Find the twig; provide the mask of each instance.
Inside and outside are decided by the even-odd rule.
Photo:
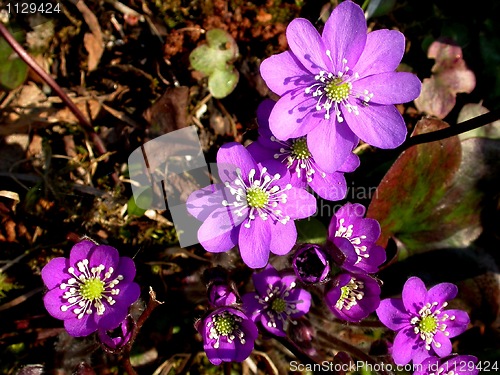
[[[122,357],[122,362],[126,370],[129,375],[138,375],[131,364],[130,359],[130,354],[132,346],[136,338],[138,333],[155,308],[164,303],[159,301],[156,298],[156,294],[150,286],[149,296],[150,294],[150,299],[146,308],[139,318],[136,323],[131,337],[124,349]]]
[[[398,148],[401,152],[415,145],[432,142],[435,141],[440,140],[472,130],[491,123],[499,119],[500,119],[500,108],[481,115],[456,125],[439,130],[423,134],[420,134],[409,138],[403,145]]]
[[[93,127],[89,120],[82,113],[69,97],[57,83],[45,70],[38,65],[35,61],[19,43],[15,39],[4,25],[0,21],[0,34],[24,62],[45,82],[51,87],[68,107],[78,120],[85,130],[91,139],[100,155],[106,154],[107,152],[106,148],[100,137],[94,132]],[[115,172],[112,177],[115,183],[119,183],[118,177]]]

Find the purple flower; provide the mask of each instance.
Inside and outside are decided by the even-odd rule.
[[[295,275],[286,275],[282,277],[274,267],[268,265],[262,272],[253,274],[253,280],[256,292],[247,293],[242,297],[244,309],[251,318],[255,321],[260,321],[265,329],[271,333],[278,336],[285,336],[290,320],[299,318],[308,312],[311,304],[311,296],[308,291],[296,287],[296,279]]]
[[[203,223],[198,232],[198,239],[206,250],[212,252],[223,252],[229,250],[238,244],[243,261],[251,268],[260,268],[266,266],[270,252],[278,255],[287,254],[293,247],[297,238],[297,233],[294,220],[308,217],[316,213],[316,199],[304,189],[293,187],[290,183],[290,176],[283,164],[272,160],[265,163],[256,163],[245,147],[238,143],[229,143],[222,146],[217,155],[217,164],[222,183],[212,185],[192,193],[188,199],[187,206],[188,212]]]
[[[325,294],[325,303],[336,317],[343,320],[353,322],[358,322],[365,318],[376,310],[380,302],[380,295],[381,291],[378,282],[370,276],[365,274],[356,274],[347,272],[336,275],[332,280],[332,285]]]
[[[258,335],[258,331],[254,322],[250,319],[241,311],[231,307],[220,307],[208,315],[198,326],[198,330],[203,339],[204,349],[210,362],[215,365],[219,365],[223,362],[241,362],[247,358],[253,350],[255,341]]]
[[[393,358],[396,364],[401,365],[407,364],[412,360],[416,363],[422,362],[425,358],[435,355],[441,357],[449,355],[452,350],[450,338],[455,337],[465,331],[469,323],[469,317],[466,312],[459,310],[443,310],[448,305],[447,301],[454,298],[458,291],[457,287],[450,283],[442,283],[436,285],[427,291],[423,281],[417,277],[410,277],[403,287],[402,298],[391,298],[381,301],[377,314],[381,322],[389,328],[397,332],[393,345]]]
[[[475,356],[467,355],[454,355],[446,358],[430,357],[427,358],[420,363],[415,365],[416,371],[414,371],[413,375],[435,375],[444,374],[459,375],[477,375],[479,371],[476,366],[479,360]]]
[[[299,280],[306,284],[316,284],[325,282],[330,272],[330,263],[328,255],[321,246],[313,244],[303,244],[298,247],[293,256],[292,265],[294,272]]]
[[[319,167],[309,150],[307,144],[306,137],[302,137],[283,141],[276,138],[271,132],[269,128],[269,116],[275,104],[271,99],[265,99],[259,106],[257,110],[257,117],[259,125],[259,136],[256,142],[251,143],[247,148],[255,159],[256,161],[260,162],[271,159],[280,161],[286,165],[291,174],[291,180],[290,182],[293,186],[305,188],[309,186],[321,197],[325,199],[334,201],[343,199],[347,193],[346,182],[342,172],[353,172],[359,165],[359,157],[352,152],[339,170],[332,173],[327,173]]]
[[[49,314],[56,318],[64,321],[64,325],[68,333],[73,336],[86,336],[98,330],[112,330],[118,327],[124,320],[128,313],[129,308],[140,296],[140,286],[133,281],[136,271],[133,259],[126,257],[120,257],[118,252],[115,248],[105,245],[98,245],[91,241],[85,239],[72,247],[69,259],[61,257],[53,259],[42,269],[41,276],[49,291],[44,295],[44,303]]]
[[[100,329],[98,331],[98,337],[101,342],[107,350],[113,351],[121,349],[129,342],[132,336],[133,330],[135,323],[129,314],[125,320],[121,322],[120,327],[120,334],[116,335],[109,331]]]
[[[379,237],[381,231],[379,223],[375,219],[367,218],[363,218],[366,210],[364,206],[360,204],[347,203],[338,210],[330,222],[328,240],[334,244],[341,250],[349,247],[344,244],[342,239],[347,239],[353,245],[356,256],[350,256],[350,254],[345,254],[347,259],[342,265],[344,269],[355,272],[360,270],[369,273],[373,273],[377,272],[380,265],[386,260],[385,249],[375,244]]]
[[[352,1],[344,1],[335,8],[325,25],[321,36],[308,20],[300,18],[293,20],[289,25],[286,33],[290,50],[270,57],[262,62],[260,70],[263,78],[271,90],[281,97],[272,111],[269,120],[271,132],[280,140],[307,136],[307,146],[318,165],[326,172],[334,172],[340,169],[360,139],[373,146],[384,148],[398,147],[405,139],[407,131],[404,120],[394,105],[414,100],[420,93],[421,83],[414,74],[395,71],[404,55],[405,39],[403,34],[394,30],[377,30],[367,34],[367,24],[362,9]]]

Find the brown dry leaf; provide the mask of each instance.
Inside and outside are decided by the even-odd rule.
[[[104,51],[102,40],[102,35],[101,39],[97,39],[95,35],[87,32],[84,36],[84,45],[88,53],[88,72],[92,71],[96,69],[98,65],[102,55]]]
[[[89,55],[88,58],[88,72],[92,71],[96,69],[104,51],[104,45],[102,33],[97,17],[94,14],[86,5],[83,0],[76,1],[77,8],[81,13],[91,32],[84,35],[84,45]]]
[[[185,86],[179,87],[170,87],[165,92],[151,107],[147,109],[143,115],[150,125],[148,130],[149,138],[155,138],[171,131],[183,128],[187,126],[187,110],[189,95],[189,88]]]

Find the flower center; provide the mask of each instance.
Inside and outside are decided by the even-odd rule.
[[[277,298],[272,302],[271,307],[271,309],[278,313],[283,313],[281,312],[285,311],[287,305],[285,301],[281,298]]]
[[[336,304],[336,308],[340,310],[342,309],[349,310],[354,306],[357,305],[358,301],[362,300],[364,296],[364,292],[362,291],[364,288],[364,282],[360,281],[353,277],[352,277],[350,281],[345,286],[341,287],[341,295],[338,300]]]
[[[442,346],[440,343],[434,340],[434,336],[438,331],[442,332],[445,336],[449,336],[449,332],[446,330],[447,326],[446,321],[455,319],[455,315],[442,314],[442,309],[448,305],[446,301],[438,308],[438,302],[426,303],[418,312],[418,316],[414,316],[409,322],[415,327],[413,329],[415,334],[419,334],[421,339],[425,342],[425,346],[426,350],[431,350],[431,344],[438,348]]]
[[[223,311],[223,312],[213,315],[211,320],[207,321],[207,326],[209,329],[209,333],[208,337],[215,341],[212,346],[217,350],[220,346],[220,339],[223,338],[227,343],[231,344],[238,337],[240,344],[245,344],[246,341],[244,337],[245,335],[240,328],[240,324],[243,319],[239,316],[227,311]]]
[[[314,76],[315,82],[304,90],[306,94],[312,94],[313,98],[317,98],[317,102],[315,107],[316,111],[325,111],[324,118],[330,120],[330,112],[332,108],[338,122],[341,123],[345,120],[341,111],[341,107],[348,112],[359,116],[359,109],[358,105],[352,103],[357,101],[361,104],[367,106],[374,94],[365,89],[361,92],[356,91],[351,83],[359,79],[359,74],[352,71],[347,64],[347,59],[342,59],[342,70],[335,73],[321,70],[318,74]],[[326,54],[332,63],[331,52],[326,49]]]
[[[114,305],[117,301],[112,297],[120,294],[120,289],[114,288],[124,279],[123,275],[119,275],[111,280],[111,276],[115,270],[110,266],[103,276],[102,273],[106,267],[102,264],[96,267],[89,268],[89,263],[88,259],[84,259],[76,264],[80,273],[78,276],[73,267],[68,268],[68,272],[72,277],[65,282],[61,283],[60,290],[66,290],[62,297],[68,304],[61,305],[60,309],[64,312],[69,310],[74,307],[71,311],[81,320],[85,314],[89,315],[93,313],[92,306],[95,307],[97,315],[103,315],[107,307],[103,302],[105,301],[110,306]]]
[[[431,315],[432,316],[427,316],[423,318],[422,319],[418,324],[418,329],[419,327],[420,332],[427,333],[435,332],[435,331],[437,327],[437,321],[435,317]]]
[[[247,190],[247,201],[249,206],[255,208],[264,208],[268,203],[269,199],[269,195],[270,194],[258,187],[252,187]]]
[[[268,321],[267,325],[272,328],[277,328],[277,320],[281,321],[283,329],[286,331],[289,320],[289,315],[299,312],[296,305],[303,302],[303,300],[292,300],[290,297],[290,292],[296,287],[296,283],[292,282],[288,286],[279,282],[273,285],[269,284],[265,295],[263,296],[256,295],[255,297],[262,306],[268,317]]]
[[[234,331],[235,327],[236,327],[236,323],[233,315],[226,315],[222,316],[218,316],[214,318],[214,326],[217,332],[220,336],[227,336]]]
[[[287,168],[292,172],[294,170],[298,177],[301,178],[301,174],[309,183],[312,181],[314,173],[319,172],[323,178],[327,175],[318,169],[307,146],[306,137],[302,137],[285,141],[278,140],[275,136],[271,136],[269,140],[279,143],[281,146],[278,153],[274,154],[274,159],[287,163]]]
[[[80,288],[80,291],[82,298],[92,300],[101,297],[105,285],[104,282],[97,278],[93,278],[95,279],[89,279],[83,282],[83,283]]]
[[[293,185],[287,184],[283,189],[278,185],[273,185],[273,183],[282,177],[278,174],[272,176],[267,173],[267,168],[264,167],[260,172],[260,178],[255,178],[256,173],[256,169],[251,169],[247,179],[244,179],[239,168],[236,169],[237,178],[231,183],[226,181],[225,185],[231,194],[235,197],[235,201],[230,203],[226,200],[222,201],[223,206],[236,208],[234,215],[248,219],[244,226],[250,229],[251,221],[256,219],[256,214],[264,221],[270,217],[275,220],[285,224],[291,219],[288,215],[283,215],[279,205],[287,202],[287,196],[286,191],[291,189]]]
[[[302,160],[310,158],[311,156],[310,152],[307,146],[307,142],[305,137],[301,137],[294,140],[291,147],[292,154],[294,155],[296,159]]]
[[[343,83],[342,78],[333,78],[330,82],[326,84],[324,88],[326,97],[330,100],[334,102],[339,103],[348,98],[351,90],[351,86],[347,83]]]

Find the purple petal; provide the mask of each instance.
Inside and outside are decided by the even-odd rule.
[[[99,329],[110,330],[114,329],[119,326],[121,322],[125,319],[128,314],[130,306],[140,297],[140,288],[138,284],[134,283],[130,283],[120,287],[119,283],[120,294],[114,297],[116,303],[110,307],[107,303],[105,303],[106,309],[104,315],[95,317],[96,322]]]
[[[258,170],[258,166],[246,148],[242,144],[235,142],[232,142],[222,145],[217,154],[217,166],[219,170],[219,177],[224,182],[233,182],[237,177],[236,170],[240,168],[243,179],[247,179],[251,169]]]
[[[420,363],[430,356],[434,356],[436,354],[432,348],[432,345],[430,350],[425,349],[425,342],[419,338],[416,344],[413,349],[412,359],[414,364],[418,364]]]
[[[425,303],[431,303],[437,302],[438,306],[436,307],[440,307],[444,302],[449,301],[455,298],[458,292],[457,286],[451,283],[441,283],[436,285],[429,289]]]
[[[386,104],[384,105],[397,104],[409,102],[415,99],[419,96],[421,89],[421,82],[415,74],[406,72],[389,72],[369,76],[365,78],[360,79],[353,82],[352,90],[356,92],[364,92],[364,90],[368,90],[373,96],[368,103]]]
[[[428,357],[423,361],[421,362],[420,366],[415,366],[415,370],[416,369],[413,373],[413,375],[429,375],[431,371],[429,370],[434,369],[438,369],[440,360],[438,357]]]
[[[120,257],[118,269],[115,269],[115,270],[111,277],[112,279],[117,277],[119,275],[123,276],[123,281],[122,279],[121,283],[129,283],[133,281],[135,277],[136,273],[136,269],[134,261],[131,258],[127,257]]]
[[[271,131],[276,138],[283,141],[293,138],[298,138],[307,134],[313,129],[323,122],[324,117],[318,113],[315,109],[318,100],[310,95],[305,95],[305,88],[285,93],[278,101],[274,107],[269,118],[269,124]]]
[[[297,232],[296,227],[294,221],[291,220],[284,224],[278,221],[271,224],[271,234],[270,251],[277,255],[283,255],[288,254],[295,244],[297,237]]]
[[[453,316],[456,317],[452,320],[447,319],[444,323],[447,325],[446,331],[449,333],[449,338],[455,337],[464,332],[467,328],[470,322],[469,316],[466,311],[451,309],[450,310],[446,310],[439,315],[440,319],[446,313],[449,317]]]
[[[296,302],[296,307],[298,311],[290,315],[291,318],[295,319],[308,313],[310,309],[311,305],[311,301],[312,299],[311,294],[307,291],[303,289],[297,288],[293,288],[295,289],[291,290],[289,296],[285,299],[292,302],[292,301]]]
[[[403,57],[405,48],[405,37],[400,31],[383,29],[374,31],[367,34],[366,45],[357,63],[353,68],[354,72],[358,73],[360,77],[393,71],[397,68]]]
[[[400,145],[405,141],[407,132],[406,125],[403,118],[394,105],[387,105],[369,104],[368,106],[364,106],[359,109],[359,115],[346,111],[342,111],[346,122],[354,134],[367,143],[375,147],[386,149],[394,148]]]
[[[198,220],[203,221],[217,208],[221,207],[221,202],[225,200],[232,201],[231,196],[225,188],[223,184],[213,184],[193,192],[188,198],[186,204],[187,211]]]
[[[353,172],[358,168],[360,164],[360,160],[358,156],[354,153],[350,153],[348,157],[344,163],[339,169],[339,172]]]
[[[273,311],[269,311],[261,315],[261,321],[263,328],[272,334],[281,337],[287,336],[284,330],[284,325],[282,320],[277,318],[278,314]]]
[[[336,201],[341,200],[346,197],[347,190],[346,181],[344,175],[341,173],[336,172],[334,173],[328,173],[323,177],[320,172],[316,172],[318,173],[313,174],[312,180],[308,185],[322,198],[327,200]]]
[[[434,341],[439,343],[440,345],[441,346],[437,346],[433,341],[432,345],[432,348],[439,357],[443,357],[448,355],[451,354],[452,350],[452,345],[450,339],[441,332],[439,330],[434,336]]]
[[[400,298],[389,298],[381,301],[379,306],[376,311],[376,313],[382,323],[389,328],[395,331],[400,330],[410,325],[410,321],[411,317],[406,310],[404,304]]]
[[[386,252],[384,248],[380,246],[376,245],[367,246],[367,250],[363,253],[369,257],[363,256],[358,256],[358,262],[355,266],[367,273],[373,273],[377,272],[380,266],[385,262],[386,258]]]
[[[266,143],[261,135],[258,140],[253,142],[246,147],[256,162],[259,163],[264,162],[268,160],[274,160],[274,156],[279,150],[263,145]],[[269,139],[269,143],[271,142]],[[280,145],[276,143],[276,145]]]
[[[43,281],[48,289],[52,289],[61,284],[62,281],[68,278],[69,274],[67,272],[68,267],[69,267],[67,258],[59,257],[51,260],[44,267],[41,272],[41,276]]]
[[[419,315],[418,312],[423,306],[425,304],[427,292],[425,285],[421,279],[417,277],[410,277],[404,285],[402,293],[402,297],[404,305],[407,311],[414,314]]]
[[[273,55],[263,61],[260,66],[260,72],[262,77],[271,91],[280,96],[282,96],[287,92],[295,90],[298,87],[309,86],[313,84],[314,80],[314,76],[302,66],[301,62],[297,58],[290,50],[276,55]],[[256,116],[259,120],[259,115]]]
[[[93,242],[89,240],[83,240],[72,247],[70,254],[69,261],[69,265],[74,267],[78,262],[84,259],[88,259],[90,253],[92,249],[98,246]]]
[[[269,285],[275,285],[281,283],[281,279],[277,270],[273,266],[269,264],[265,269],[257,273],[254,273],[252,277],[255,289],[260,296],[267,296],[268,292]]]
[[[72,309],[64,312],[60,309],[62,305],[66,304],[62,297],[66,291],[59,288],[54,288],[46,293],[43,298],[44,304],[46,309],[50,315],[57,319],[63,320],[68,319],[72,317],[77,317],[72,311]]]
[[[120,261],[120,257],[117,249],[113,247],[106,245],[99,245],[90,253],[89,260],[89,268],[96,267],[103,264],[105,268],[105,272],[111,267],[116,270],[118,267]]]
[[[322,36],[326,49],[330,50],[332,59],[334,66],[334,73],[344,70],[342,62],[344,58],[347,60],[347,65],[351,68],[355,66],[365,46],[367,37],[367,26],[363,11],[358,5],[350,1],[345,1],[338,5],[333,11],[325,25]]]
[[[309,217],[315,214],[317,207],[317,203],[316,198],[305,190],[300,188],[293,187],[286,192],[287,199],[286,203],[280,203],[278,207],[282,212],[282,216],[288,216],[292,219],[300,219]]]
[[[248,317],[255,321],[261,316],[262,304],[258,301],[258,297],[257,293],[251,292],[252,293],[247,293],[245,294],[241,297],[242,301],[243,308],[245,312]]]
[[[246,217],[246,215],[239,217],[233,214],[228,207],[223,207],[212,212],[210,216],[203,222],[198,231],[198,239],[205,249],[210,252],[224,252],[229,250],[235,246],[237,242],[237,236],[238,230],[237,228]]]
[[[287,40],[291,50],[296,57],[307,70],[313,73],[319,73],[319,71],[332,71],[332,66],[325,52],[326,50],[321,37],[315,27],[308,20],[301,18],[295,18],[288,26],[286,32]]]
[[[81,337],[89,335],[97,330],[97,324],[94,319],[96,314],[87,315],[85,313],[81,320],[76,318],[69,319],[64,321],[64,325],[66,330],[68,334],[74,337]]]
[[[392,355],[394,362],[398,365],[405,365],[411,361],[412,357],[413,348],[416,344],[417,336],[413,333],[413,328],[405,328],[398,332],[394,340],[392,351]]]
[[[269,257],[271,237],[271,228],[268,222],[264,221],[258,217],[250,222],[250,227],[246,228],[243,224],[240,228],[239,238],[238,242],[242,259],[247,266],[251,268],[261,268],[267,265]]]
[[[316,127],[309,132],[307,136],[307,145],[316,163],[324,172],[331,173],[335,172],[341,168],[349,157],[354,146],[358,143],[358,139],[345,123],[339,124],[335,119],[322,121],[321,125]]]

